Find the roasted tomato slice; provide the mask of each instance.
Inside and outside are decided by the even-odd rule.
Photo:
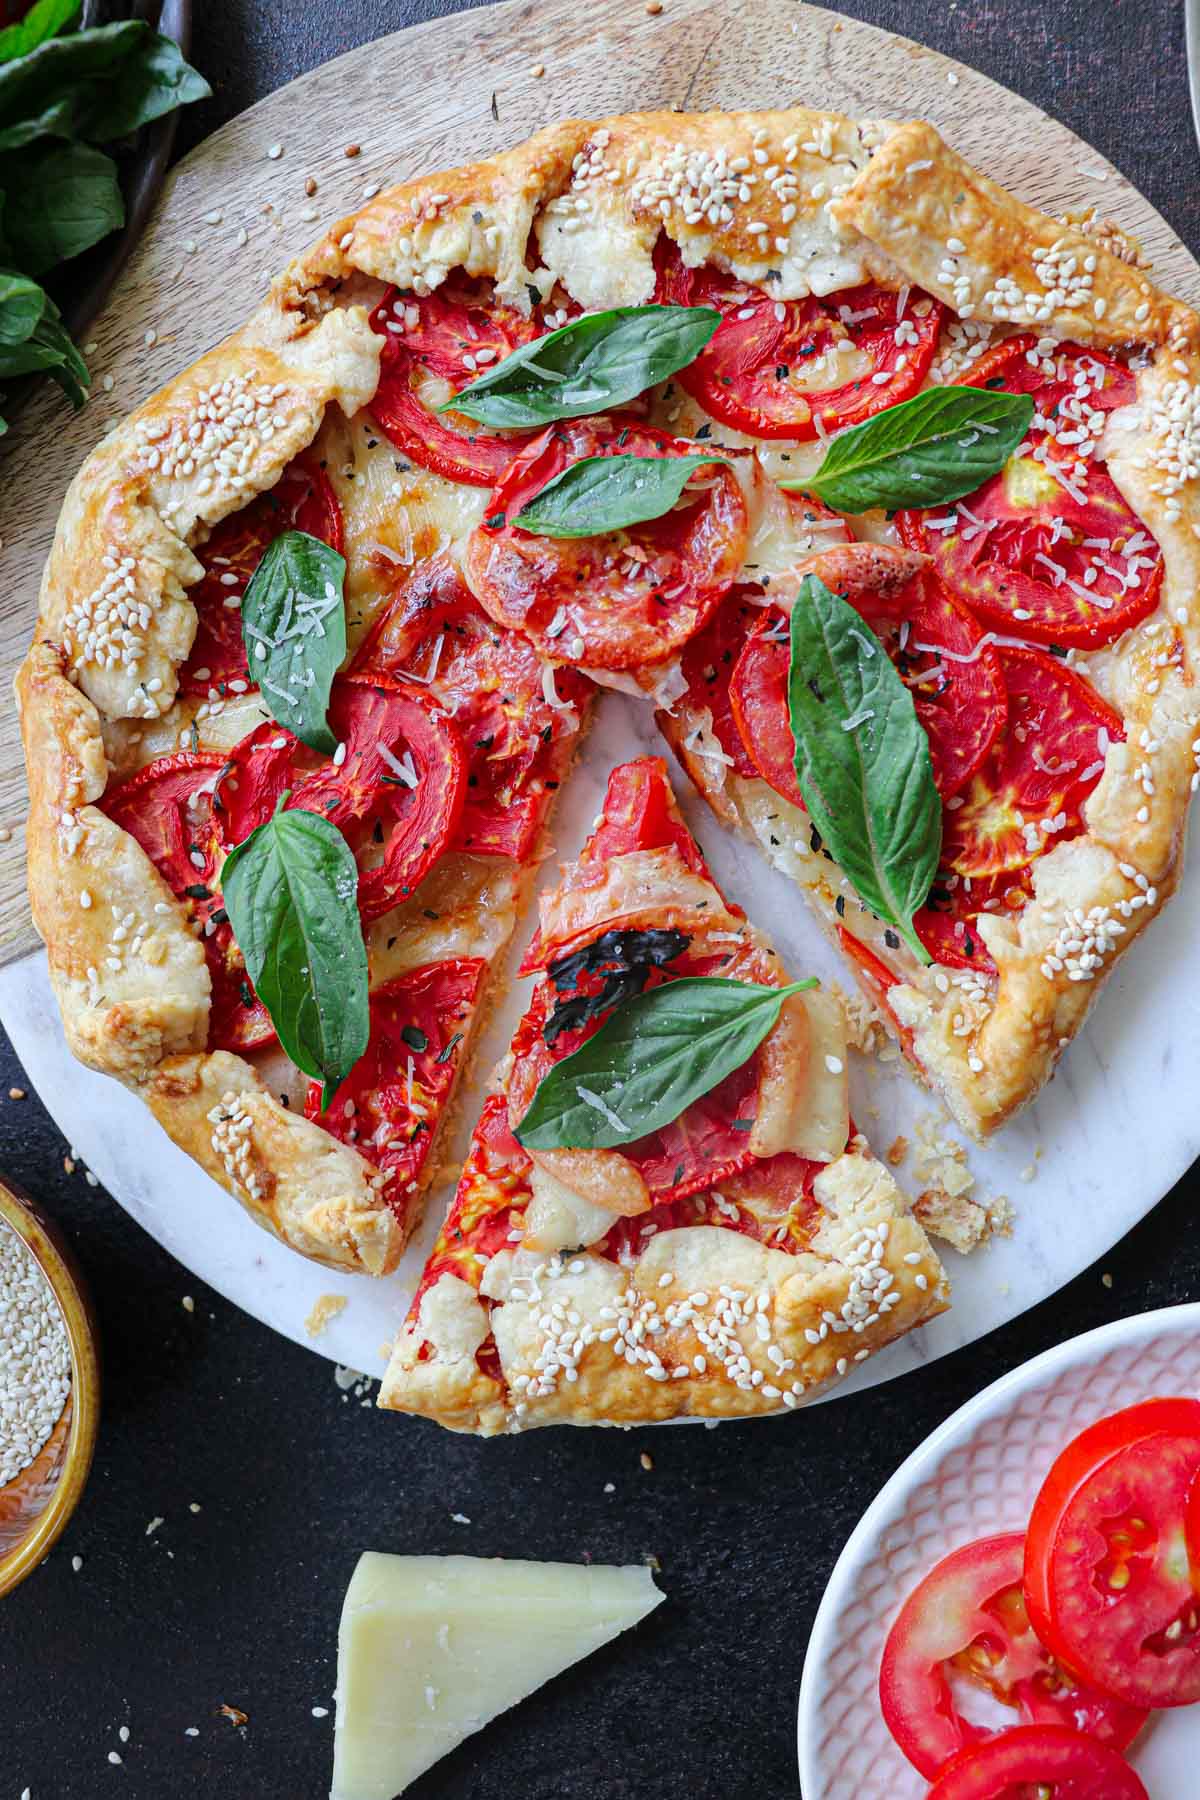
[[[657,247],[658,298],[665,303],[714,307],[722,313],[722,324],[695,360],[673,377],[714,419],[757,438],[805,440],[854,425],[914,394],[921,385],[937,345],[942,313],[941,304],[920,290],[904,289],[904,315],[899,314],[901,294],[872,283],[823,297],[784,302],[710,265],[695,270],[683,267],[677,247],[663,235]]]
[[[487,966],[483,959],[462,957],[423,966],[390,980],[370,993],[370,1036],[367,1050],[335,1092],[327,1110],[322,1110],[320,1082],[309,1083],[305,1114],[388,1174],[385,1197],[396,1212],[403,1217],[426,1159],[459,1062],[459,1053]]]
[[[1107,743],[1124,738],[1123,722],[1088,683],[1053,656],[1038,650],[1006,647],[998,652],[1008,696],[1008,723],[999,741],[958,799],[961,804],[947,811],[942,855],[945,866],[969,877],[993,876],[1021,868],[1057,842],[1080,831],[1083,805],[1101,776]]]
[[[897,592],[887,585],[863,582],[837,587],[879,638],[913,694],[916,713],[929,738],[935,784],[944,798],[958,792],[983,762],[1004,725],[1008,703],[999,661],[972,617],[936,582],[922,571]],[[794,770],[794,746],[789,719],[787,689],[790,657],[786,616],[773,607],[763,617],[747,641],[730,681],[730,703],[740,733],[761,774],[785,798],[802,805]]]
[[[791,728],[788,695],[790,656],[788,617],[781,609],[771,607],[762,612],[746,640],[729,681],[729,704],[735,725],[757,773],[781,796],[803,810],[804,802],[795,772],[795,744]]]
[[[757,1107],[758,1063],[754,1056],[705,1096],[688,1107],[680,1117],[654,1134],[620,1146],[620,1154],[636,1164],[655,1202],[668,1202],[718,1187],[722,1180],[750,1166],[756,1160],[749,1148],[749,1129]],[[543,983],[512,1041],[513,1063],[509,1081],[510,1121],[515,1123],[527,1109],[539,1081],[559,1061],[586,1043],[608,1015],[598,1015],[579,1029],[562,1029],[548,1046],[542,1033],[554,1006],[578,993],[599,991],[603,978],[603,964],[580,974],[578,986],[559,989],[550,981]],[[714,957],[689,957],[685,950],[670,971],[677,976],[718,974],[721,966]],[[658,986],[664,977],[655,971],[647,986]]]
[[[1091,1685],[1132,1705],[1162,1709],[1200,1701],[1200,1569],[1189,1554],[1185,1522],[1190,1492],[1200,1470],[1200,1402],[1182,1398],[1151,1400],[1112,1415],[1083,1431],[1056,1460],[1034,1503],[1027,1535],[1024,1582],[1030,1618],[1042,1640],[1061,1661],[1079,1670]]]
[[[560,760],[559,744],[578,729],[581,710],[592,690],[585,677],[570,669],[557,669],[551,689],[540,657],[523,634],[497,625],[484,614],[447,556],[422,563],[400,583],[354,660],[355,674],[381,673],[420,680],[450,714],[468,758],[467,794],[457,840],[465,850],[525,859],[533,846],[546,808],[545,788]]]
[[[920,1772],[932,1779],[952,1755],[989,1733],[968,1720],[957,1706],[950,1676],[967,1680],[1018,1711],[1023,1722],[1063,1724],[1121,1749],[1130,1742],[1144,1721],[1146,1712],[1090,1691],[1057,1664],[1041,1644],[1029,1623],[1021,1586],[1025,1539],[1020,1532],[979,1539],[945,1556],[907,1597],[887,1637],[880,1668],[879,1691],[884,1720],[902,1751]]]
[[[188,901],[200,929],[212,984],[208,1047],[241,1052],[267,1044],[276,1036],[268,1012],[253,992],[222,903],[218,882],[223,853],[214,828],[213,787],[226,761],[220,754],[182,752],[155,760],[106,795],[100,805],[110,818],[136,839],[178,899]]]
[[[1021,1725],[959,1752],[941,1772],[928,1793],[927,1800],[1045,1800],[1149,1800],[1140,1778],[1117,1751],[1076,1731],[1057,1725]]]
[[[747,749],[732,708],[730,694],[731,674],[749,635],[762,617],[762,600],[759,588],[735,587],[705,628],[688,641],[680,656],[680,669],[686,682],[689,707],[710,710],[713,736],[735,772],[745,778],[754,778],[760,771]]]
[[[489,367],[545,332],[539,316],[527,317],[495,296],[491,282],[456,273],[430,294],[421,297],[391,289],[371,314],[371,326],[384,338],[379,385],[368,409],[386,437],[417,464],[455,482],[492,487],[512,460],[524,434],[494,435],[464,415],[440,414],[434,410]]]
[[[344,543],[342,513],[332,486],[316,459],[303,454],[289,464],[274,487],[219,523],[207,541],[194,552],[205,569],[201,580],[187,592],[198,610],[197,638],[179,676],[180,695],[221,698],[257,685],[249,672],[243,643],[240,606],[244,590],[271,542],[285,531],[298,530],[321,539],[341,553]]]
[[[1011,915],[1023,910],[1032,894],[1032,866],[1026,865],[996,876],[971,878],[943,868],[935,880],[925,905],[915,914],[914,925],[923,944],[938,963],[994,975],[997,968],[978,931],[976,922],[982,914]]]
[[[1033,394],[1036,408],[1030,433],[1020,453],[970,497],[954,504],[898,517],[904,541],[929,552],[942,579],[977,615],[998,629],[1040,642],[1089,648],[1110,642],[1151,613],[1158,603],[1164,564],[1157,543],[1121,495],[1094,449],[1109,412],[1135,399],[1135,379],[1121,363],[1101,353],[1067,345],[1048,358],[1038,354],[1032,335],[1008,339],[973,365],[964,383]]]
[[[499,624],[524,631],[546,658],[611,670],[639,667],[666,659],[704,625],[739,574],[747,540],[747,510],[738,484],[728,468],[698,469],[677,506],[660,518],[619,531],[578,539],[558,539],[525,532],[511,523],[483,524],[471,535],[465,559],[466,578],[487,612]],[[541,434],[512,463],[489,500],[489,519],[507,521],[571,463],[595,455],[675,456],[696,454],[696,446],[628,418],[605,421],[568,421]]]
[[[230,849],[271,817],[283,792],[291,790],[287,805],[321,813],[345,834],[360,864],[359,907],[365,919],[375,918],[408,896],[454,840],[465,801],[468,763],[458,734],[433,697],[381,674],[372,678],[344,677],[333,684],[328,722],[340,745],[336,758],[319,757],[273,721],[260,726],[233,749],[218,784],[214,807],[223,844]]]

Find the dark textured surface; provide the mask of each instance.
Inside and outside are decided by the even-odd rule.
[[[35,1100],[0,1100],[0,1165],[64,1220],[95,1288],[103,1329],[108,1389],[95,1473],[81,1510],[46,1566],[0,1606],[0,1800],[90,1800],[109,1793],[131,1800],[318,1800],[327,1790],[333,1717],[313,1719],[312,1706],[331,1706],[337,1611],[360,1548],[627,1561],[657,1555],[667,1602],[641,1630],[562,1679],[431,1772],[411,1794],[438,1800],[770,1800],[795,1793],[795,1703],[807,1632],[830,1569],[853,1524],[885,1479],[930,1430],[989,1380],[1060,1339],[1123,1315],[1196,1297],[1200,1270],[1189,1179],[1105,1260],[1033,1313],[926,1373],[777,1424],[620,1434],[554,1431],[483,1445],[423,1423],[381,1416],[338,1393],[329,1364],[240,1315],[173,1263],[104,1194],[62,1171],[63,1143]],[[1200,173],[1187,107],[1181,8],[1170,0],[916,0],[910,5],[860,3],[840,9],[922,39],[973,64],[1057,114],[1128,173],[1194,248],[1200,240]],[[194,57],[217,91],[180,126],[184,146],[317,61],[443,8],[374,0],[209,0],[197,9]],[[0,1065],[0,1096],[23,1077],[11,1059]],[[219,1713],[223,1702],[249,1714],[241,1729]]]

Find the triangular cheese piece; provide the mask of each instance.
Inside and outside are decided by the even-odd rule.
[[[331,1800],[392,1800],[458,1743],[555,1676],[640,1621],[663,1600],[646,1567],[581,1566],[549,1562],[486,1560],[463,1556],[401,1556],[367,1552],[360,1557],[345,1598],[340,1622],[334,1768]]]

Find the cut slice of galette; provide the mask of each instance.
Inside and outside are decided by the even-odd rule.
[[[793,1408],[947,1305],[948,1285],[938,1258],[903,1195],[848,1116],[845,1030],[839,1002],[813,982],[791,982],[768,941],[719,890],[678,812],[661,759],[643,758],[612,771],[601,816],[579,857],[541,901],[540,927],[524,966],[537,977],[531,999],[477,1126],[453,1203],[392,1352],[379,1403],[483,1434],[553,1423],[628,1424],[673,1418],[762,1415]]]

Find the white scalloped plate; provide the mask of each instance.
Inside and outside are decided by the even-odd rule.
[[[1160,1310],[1114,1323],[1057,1346],[1001,1378],[951,1416],[895,1473],[863,1516],[837,1562],[818,1612],[807,1651],[800,1693],[797,1739],[803,1800],[922,1800],[929,1785],[898,1752],[883,1723],[875,1686],[885,1635],[901,1600],[943,1554],[977,1537],[1024,1527],[1033,1498],[1057,1453],[1077,1431],[1105,1414],[1157,1394],[1200,1394],[1200,1304]],[[1195,1800],[1200,1756],[1199,1705],[1154,1716],[1129,1754],[1154,1800]]]

